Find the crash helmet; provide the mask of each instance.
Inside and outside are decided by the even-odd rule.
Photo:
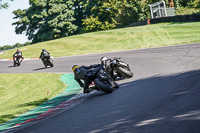
[[[103,56],[100,58],[100,60],[102,65],[106,65],[107,57]]]
[[[76,73],[80,73],[80,69],[78,65],[74,65],[72,68],[73,72]]]
[[[42,51],[43,52],[47,51],[43,48]]]
[[[20,50],[21,49],[17,49],[18,53]]]

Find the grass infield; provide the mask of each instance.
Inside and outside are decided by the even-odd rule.
[[[41,104],[53,97],[54,97],[59,93],[66,89],[66,84],[60,80],[61,78],[61,74],[40,73],[31,73],[29,74],[0,74],[0,124],[5,122]],[[50,95],[46,95],[49,90]]]
[[[39,57],[42,49],[43,48],[50,52],[53,57],[58,57],[76,55],[95,53],[107,52],[124,50],[145,48],[154,47],[173,45],[181,44],[198,43],[200,42],[200,22],[190,22],[192,23],[186,22],[188,23],[168,23],[152,24],[143,26],[135,27],[123,28],[105,31],[95,32],[72,36],[39,43],[23,47],[20,48],[25,58],[32,58]],[[5,59],[10,59],[16,50],[15,49],[4,52],[0,57],[0,58]]]

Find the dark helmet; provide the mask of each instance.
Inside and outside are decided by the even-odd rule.
[[[100,58],[101,64],[104,65],[106,64],[107,57],[104,56]]]
[[[80,69],[78,65],[74,65],[72,68],[73,72],[76,73],[80,73]]]
[[[17,49],[18,53],[20,50],[21,49]]]
[[[42,52],[46,51],[43,47]]]

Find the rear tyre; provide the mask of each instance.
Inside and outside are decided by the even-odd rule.
[[[111,87],[109,86],[111,85],[106,85],[100,81],[98,81],[100,80],[96,78],[94,81],[95,86],[100,90],[101,90],[107,93],[111,93],[113,91]]]
[[[133,77],[133,72],[131,72],[131,71],[121,67],[119,67],[117,71],[126,77],[131,78]]]

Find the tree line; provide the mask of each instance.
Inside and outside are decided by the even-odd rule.
[[[82,33],[120,28],[137,21],[146,20],[144,19],[150,18],[150,12],[148,4],[153,3],[160,1],[161,0],[100,0],[102,1],[96,0],[29,0],[30,8],[22,10],[20,9],[13,11],[14,15],[15,15],[14,19],[18,19],[18,21],[12,24],[16,26],[15,29],[16,34],[21,34],[25,33],[29,40],[32,40],[32,43],[35,43],[69,36]],[[169,7],[171,2],[173,2],[173,6],[177,7],[200,8],[200,0],[165,0]]]
[[[0,51],[11,49],[22,47],[24,46],[31,45],[31,42],[27,42],[23,44],[17,43],[14,45],[7,45],[0,47]]]

